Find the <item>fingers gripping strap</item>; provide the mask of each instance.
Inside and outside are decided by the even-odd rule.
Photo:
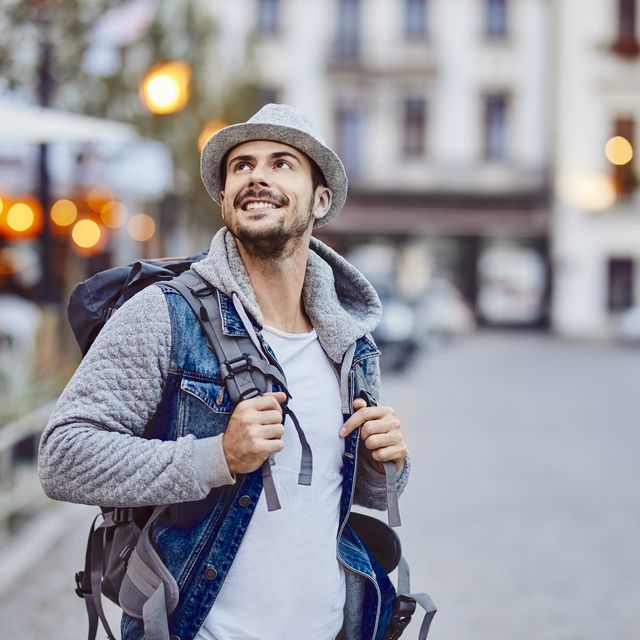
[[[401,520],[400,516],[398,494],[397,489],[395,464],[392,462],[383,462],[386,482],[387,501],[388,521],[390,526],[393,527],[401,526]]]
[[[144,640],[169,640],[169,631],[165,600],[165,591],[163,582],[160,582],[158,586],[151,596],[145,603],[142,610],[144,627]]]

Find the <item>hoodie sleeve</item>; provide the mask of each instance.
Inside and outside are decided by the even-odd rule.
[[[386,489],[386,479],[384,474],[377,471],[368,461],[362,453],[358,457],[359,462],[357,472],[354,499],[354,503],[371,509],[386,510],[387,506]],[[375,398],[380,398],[380,372],[379,359],[375,358],[370,363],[367,373],[367,382],[371,391]],[[401,468],[396,474],[396,481],[399,496],[403,492],[408,482],[411,464],[407,455]]]
[[[220,436],[196,440],[191,436],[180,437],[175,441],[147,440],[143,435],[160,402],[169,367],[171,347],[171,327],[165,295],[158,287],[150,286],[127,302],[107,323],[64,390],[43,432],[39,452],[39,474],[45,493],[54,499],[107,506],[136,506],[196,500],[204,498],[212,487],[234,482],[227,467]]]

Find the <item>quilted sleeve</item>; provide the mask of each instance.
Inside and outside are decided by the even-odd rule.
[[[39,461],[40,480],[47,495],[55,499],[107,506],[135,506],[197,500],[204,498],[212,486],[232,483],[222,449],[221,436],[196,440],[190,435],[173,441],[148,440],[142,437],[146,425],[154,414],[161,399],[169,365],[171,345],[171,328],[165,296],[158,287],[150,286],[135,296],[118,310],[107,323],[64,390],[45,428],[40,442]]]

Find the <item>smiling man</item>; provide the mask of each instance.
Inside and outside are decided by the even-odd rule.
[[[192,267],[218,293],[223,327],[228,336],[244,333],[240,315],[247,313],[262,347],[285,373],[288,394],[278,391],[231,405],[222,383],[220,367],[187,303],[166,286],[150,286],[125,304],[107,323],[63,394],[41,438],[40,478],[49,496],[70,501],[127,507],[174,504],[171,520],[155,526],[153,544],[180,586],[180,602],[168,621],[172,640],[318,640],[383,638],[390,621],[394,592],[386,575],[346,522],[353,502],[381,510],[386,507],[386,485],[382,462],[395,462],[397,488],[401,492],[408,478],[407,451],[397,418],[390,407],[370,406],[355,396],[357,380],[376,399],[380,391],[378,352],[369,334],[380,319],[380,301],[370,284],[346,261],[311,235],[340,212],[347,195],[347,178],[339,157],[326,145],[314,125],[298,109],[285,105],[266,105],[247,122],[224,128],[209,140],[201,156],[202,179],[212,198],[221,204],[225,226],[214,236],[208,257]],[[300,484],[299,465],[302,447],[298,426],[313,453],[313,481]],[[281,509],[269,510],[260,470],[268,458]],[[143,640],[142,621],[124,614],[122,640]],[[151,423],[156,439],[146,438]]]

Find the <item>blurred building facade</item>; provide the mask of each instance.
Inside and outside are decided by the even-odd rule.
[[[482,318],[505,322],[544,322],[547,294],[551,135],[549,77],[549,4],[538,0],[315,0],[239,0],[231,5],[220,0],[209,3],[217,18],[231,69],[249,49],[262,85],[262,102],[279,100],[298,106],[317,122],[345,163],[350,179],[350,197],[342,215],[325,230],[325,239],[345,251],[358,244],[359,265],[380,284],[391,286],[414,298],[421,296],[435,277],[453,281]]]
[[[561,334],[579,336],[607,336],[616,331],[618,318],[633,306],[640,304],[640,194],[637,188],[638,158],[624,152],[627,145],[632,153],[636,135],[636,123],[640,118],[640,66],[636,0],[561,0],[555,3],[555,21],[557,32],[557,52],[555,96],[555,143],[554,154],[555,176],[553,243],[555,274],[553,305],[553,325]]]
[[[617,134],[634,145],[635,121],[640,115],[636,0],[342,0],[238,0],[232,4],[217,0],[208,4],[218,21],[229,60],[216,62],[218,70],[243,63],[248,51],[261,85],[261,102],[284,101],[298,106],[316,120],[344,161],[350,177],[350,197],[342,215],[324,231],[324,238],[345,252],[357,245],[352,259],[376,282],[418,298],[438,277],[459,287],[479,318],[492,323],[546,325],[563,335],[592,337],[609,336],[619,314],[640,301],[640,220],[636,185],[637,159],[616,165],[605,154],[606,141]]]

